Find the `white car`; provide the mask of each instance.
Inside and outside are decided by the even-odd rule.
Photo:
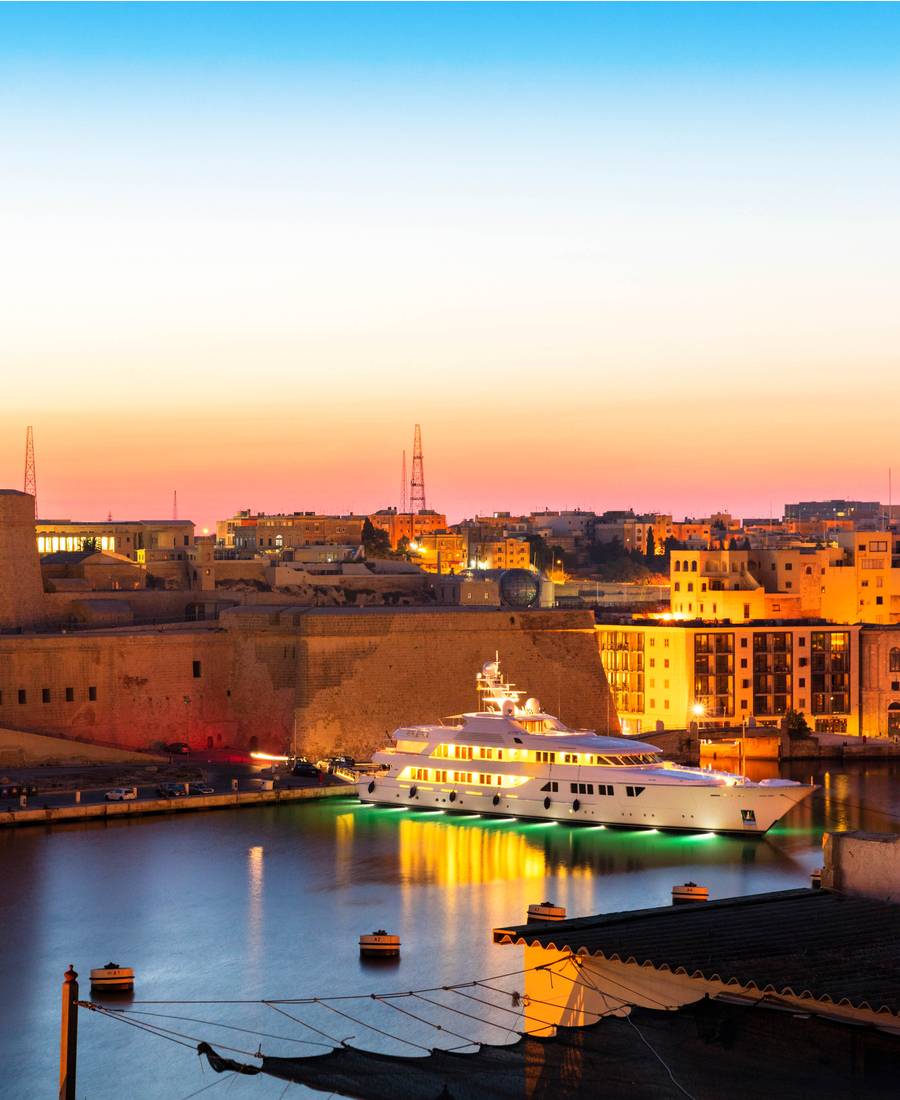
[[[105,799],[108,801],[118,801],[135,800],[138,795],[137,787],[121,787],[110,790],[105,793]]]

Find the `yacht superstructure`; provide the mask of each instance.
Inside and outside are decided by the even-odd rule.
[[[497,660],[486,662],[477,676],[479,710],[444,719],[440,724],[399,727],[391,736],[391,745],[372,756],[378,770],[358,779],[359,798],[366,803],[588,824],[761,835],[813,791],[815,787],[781,779],[755,782],[731,773],[706,771],[665,761],[655,745],[568,727],[556,717],[544,712],[538,702],[504,681]]]

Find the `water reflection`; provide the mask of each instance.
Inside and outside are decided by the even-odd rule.
[[[249,894],[247,932],[251,958],[254,963],[258,963],[264,941],[263,926],[263,892],[264,848],[260,846],[251,846],[248,851],[248,886]]]
[[[511,953],[490,941],[491,927],[524,920],[529,903],[553,898],[574,916],[670,903],[672,885],[692,879],[707,885],[713,898],[803,885],[821,861],[821,834],[826,827],[900,832],[900,766],[801,762],[783,769],[791,778],[815,778],[822,788],[761,839],[583,827],[378,809],[347,800],[0,833],[0,872],[10,888],[0,893],[0,1001],[16,1005],[18,1027],[0,1028],[0,1061],[21,1096],[44,1096],[55,1075],[60,976],[70,960],[82,972],[113,957],[137,969],[140,999],[183,997],[254,998],[410,988],[509,971]],[[158,1044],[131,1028],[114,1033],[85,1020],[79,1043],[80,1092],[94,1100],[183,1095],[204,1085],[193,1055],[161,1061]],[[380,926],[401,934],[404,950],[395,972],[379,978],[359,962],[358,936]],[[253,1081],[254,1095],[275,1100],[284,1088]],[[109,1075],[110,1052],[116,1055],[116,1076]],[[231,1022],[242,1023],[243,1008]]]

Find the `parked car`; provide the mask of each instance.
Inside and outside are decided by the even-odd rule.
[[[354,758],[346,755],[338,755],[318,762],[318,768],[332,774],[337,768],[354,768],[356,763]]]
[[[189,794],[210,795],[215,793],[215,789],[210,785],[203,783],[191,783],[189,786]]]
[[[292,775],[298,777],[318,777],[320,773],[319,769],[313,764],[307,760],[297,760],[291,770]]]
[[[167,798],[182,797],[186,792],[186,785],[183,783],[164,783],[157,786],[157,794],[161,797]]]
[[[105,793],[105,801],[120,801],[135,800],[138,796],[138,792],[137,787],[120,787],[111,789]]]
[[[29,796],[37,794],[38,790],[36,784],[24,783],[15,783],[5,777],[0,788],[0,797],[18,797],[23,794]]]
[[[166,744],[165,749],[166,752],[173,755],[182,755],[189,754],[190,750],[188,743],[184,742],[174,742]]]

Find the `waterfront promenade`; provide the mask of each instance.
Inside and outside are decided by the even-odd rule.
[[[288,787],[271,790],[243,790],[222,792],[206,795],[194,794],[171,798],[157,796],[154,787],[138,787],[138,799],[127,801],[112,801],[100,800],[76,803],[72,799],[61,805],[44,805],[0,811],[0,827],[55,824],[66,822],[126,818],[155,814],[165,814],[295,802],[336,796],[348,793],[347,785],[329,778],[328,783]]]

